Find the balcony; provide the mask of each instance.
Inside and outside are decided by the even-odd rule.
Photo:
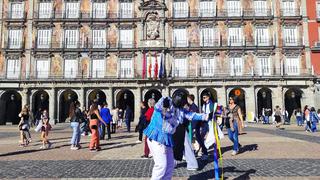
[[[4,19],[8,22],[22,22],[26,21],[27,13],[22,10],[20,11],[8,11],[4,13]]]
[[[314,40],[316,41],[311,41],[310,44],[312,53],[313,52],[320,52],[320,41],[318,40]]]
[[[292,19],[293,20],[298,19],[302,19],[302,16],[301,9],[297,8],[298,9],[281,9],[280,12],[280,18],[283,20],[287,19],[288,20]]]
[[[105,22],[126,21],[130,22],[132,21],[136,21],[140,20],[137,17],[136,13],[132,12],[133,13],[123,13],[115,11],[110,11],[105,13],[107,14],[103,15],[100,15],[96,13],[92,12],[85,12],[79,11],[79,12],[75,14],[62,11],[52,11],[51,13],[41,14],[38,13],[40,12],[34,12],[34,17],[35,21],[42,22],[50,21],[56,22],[60,22],[64,21],[71,22],[77,21],[76,22],[80,21],[81,22]]]
[[[283,39],[283,48],[287,49],[291,49],[304,48],[304,42],[303,38],[299,39]]]
[[[6,42],[5,42],[4,46],[5,51],[10,52],[17,52],[24,51],[25,47],[25,44],[23,40],[18,42],[19,41],[11,41],[10,39]]]

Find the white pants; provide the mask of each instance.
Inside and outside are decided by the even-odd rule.
[[[198,169],[198,165],[197,161],[195,157],[194,150],[193,152],[192,146],[190,140],[188,136],[188,134],[186,131],[185,135],[184,148],[185,146],[184,150],[184,154],[187,164],[187,169]]]
[[[174,162],[173,149],[170,147],[168,147],[159,143],[155,141],[150,141],[149,138],[147,142],[153,157],[154,163],[155,163],[153,168],[151,180],[171,180],[172,178],[173,171],[174,167]]]

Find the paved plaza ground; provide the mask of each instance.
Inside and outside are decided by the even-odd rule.
[[[103,179],[149,179],[152,171],[153,163],[152,159],[140,159],[143,152],[143,144],[136,144],[138,133],[127,133],[121,128],[116,134],[112,134],[112,140],[101,140],[102,151],[96,152],[89,152],[88,147],[88,143],[91,137],[81,137],[82,149],[77,151],[70,150],[69,143],[71,135],[71,130],[68,123],[55,125],[49,136],[53,143],[53,148],[44,150],[39,149],[41,144],[39,140],[39,133],[31,131],[33,138],[33,142],[27,147],[19,147],[18,144],[19,133],[16,126],[0,126],[0,179],[7,179]],[[276,129],[273,125],[251,124],[247,124],[245,131],[246,133],[240,136],[240,141],[243,147],[238,156],[231,156],[231,144],[227,137],[222,140],[223,162],[223,168],[225,179],[269,179],[273,180],[280,179],[305,180],[304,179],[320,180],[320,133],[308,133],[304,131],[303,127],[298,127],[294,125],[286,125],[284,130]],[[187,171],[185,162],[180,162],[174,172],[174,179],[192,179],[197,180],[214,178],[212,154],[209,161],[204,161],[198,160],[200,169],[197,171]]]

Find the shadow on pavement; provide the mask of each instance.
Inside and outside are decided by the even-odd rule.
[[[236,180],[249,180],[250,178],[250,174],[255,174],[256,172],[256,170],[255,169],[243,170],[237,170],[236,167],[232,166],[230,167],[226,167],[223,169],[224,173],[228,172],[233,173],[244,173],[239,176],[233,179]],[[194,175],[190,176],[189,179],[190,180],[199,180],[214,179],[214,170],[210,170]],[[228,177],[224,177],[224,180],[229,179]],[[221,173],[221,169],[219,169],[220,171],[220,175]]]

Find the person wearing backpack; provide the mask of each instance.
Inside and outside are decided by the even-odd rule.
[[[70,125],[73,130],[73,132],[71,140],[71,150],[78,150],[81,148],[80,143],[80,139],[81,135],[80,130],[80,124],[82,120],[83,117],[81,111],[79,107],[80,107],[80,103],[77,101],[73,102],[72,102],[70,106],[69,115],[70,121]]]

